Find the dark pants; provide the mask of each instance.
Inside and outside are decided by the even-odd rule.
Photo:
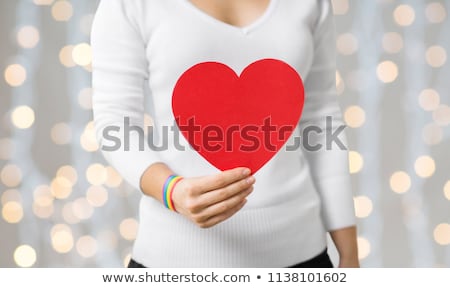
[[[327,252],[327,248],[323,252],[316,256],[306,261],[305,261],[286,268],[333,268],[333,265],[331,261]],[[131,259],[128,265],[128,268],[148,268],[141,264]]]

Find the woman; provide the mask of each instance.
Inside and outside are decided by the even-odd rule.
[[[325,137],[342,125],[341,116],[335,93],[335,39],[330,0],[105,0],[99,4],[92,31],[94,107],[94,118],[99,142],[106,158],[130,184],[143,193],[140,205],[140,224],[129,267],[332,267],[326,248],[326,232],[330,233],[339,253],[339,267],[358,267],[355,220],[348,172],[347,151],[336,146],[318,149],[308,149],[321,146],[301,145],[295,149],[284,149],[294,143],[308,127],[314,127],[313,140],[325,144]],[[225,78],[218,71],[234,71],[237,81],[240,74],[251,68],[257,70],[257,63],[270,63],[281,69],[261,68],[252,76],[264,75],[268,76],[251,87],[265,94],[259,100],[250,87],[248,94],[255,99],[248,110],[236,103],[230,114],[219,115],[218,119],[253,113],[259,104],[281,99],[277,91],[268,92],[260,88],[270,82],[269,87],[286,87],[287,77],[279,77],[280,70],[298,80],[297,93],[303,84],[305,101],[302,115],[286,144],[254,171],[243,165],[221,169],[212,161],[213,155],[202,154],[183,130],[176,110],[200,109],[195,117],[209,109],[216,109],[239,89],[204,105],[188,104],[202,92],[213,99],[231,86],[220,82]],[[151,115],[153,122],[150,134],[155,145],[143,145],[143,121],[145,111]],[[287,115],[302,105],[285,106]],[[174,99],[181,93],[185,103]],[[325,117],[333,117],[331,123],[326,123]],[[224,85],[212,92],[219,82]],[[265,111],[270,118],[272,111]],[[227,157],[218,158],[227,161]]]

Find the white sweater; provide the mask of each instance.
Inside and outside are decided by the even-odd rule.
[[[98,141],[107,147],[113,144],[103,133],[104,128],[110,126],[123,126],[125,116],[129,117],[132,124],[143,126],[144,112],[153,118],[153,137],[162,144],[162,126],[172,127],[174,123],[171,101],[174,86],[184,71],[201,62],[214,61],[228,65],[239,75],[244,68],[255,61],[266,58],[279,59],[293,67],[304,80],[305,92],[305,104],[300,122],[289,139],[289,144],[299,137],[303,128],[314,124],[325,130],[325,116],[333,116],[332,130],[343,124],[335,89],[335,40],[332,10],[330,0],[272,0],[264,15],[250,25],[240,28],[222,22],[201,11],[187,0],[102,0],[96,14],[92,32],[93,63],[94,117]],[[334,145],[332,150],[323,148],[316,152],[308,151],[302,146],[293,151],[282,149],[255,174],[256,182],[246,205],[231,218],[209,229],[201,229],[180,215],[167,209],[157,200],[143,195],[140,204],[139,228],[132,255],[135,260],[148,267],[285,267],[310,259],[326,248],[326,232],[355,225],[352,193],[349,178],[347,152]],[[188,150],[180,152],[174,145],[174,133],[168,133],[168,148],[163,151],[154,151],[147,145],[140,151],[138,133],[132,133],[128,151],[122,146],[114,151],[103,151],[105,158],[132,185],[140,191],[140,178],[147,167],[156,162],[164,162],[176,173],[185,177],[213,174],[219,171],[190,147],[184,137],[179,136],[179,142]],[[313,139],[325,144],[326,133],[322,133]],[[123,141],[123,133],[115,133]]]

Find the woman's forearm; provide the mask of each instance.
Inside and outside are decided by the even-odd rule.
[[[246,198],[253,190],[253,186],[255,179],[251,174],[250,169],[243,167],[238,167],[233,169],[222,171],[212,175],[183,178],[166,194],[172,201],[173,206],[172,208],[202,228],[208,228],[226,220],[239,211],[246,204]],[[163,203],[162,189],[169,176],[174,173],[168,166],[163,163],[157,162],[148,167],[141,177],[140,182],[141,189],[146,195],[157,199]]]
[[[330,232],[331,237],[338,251],[340,260],[339,261],[339,267],[344,268],[355,268],[359,267],[358,253],[357,242],[357,237],[356,226],[353,226],[331,231]]]
[[[162,195],[161,190],[163,186],[165,181],[173,172],[168,166],[163,163],[158,162],[153,164],[150,167],[149,166],[141,177],[140,185],[142,190],[146,195],[154,198],[162,202]]]

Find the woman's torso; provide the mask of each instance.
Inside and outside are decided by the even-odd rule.
[[[312,29],[317,17],[317,5],[315,0],[271,0],[261,14],[241,28],[217,19],[186,0],[136,1],[135,13],[141,24],[138,28],[145,42],[149,74],[146,110],[153,118],[155,144],[161,146],[166,140],[168,149],[159,152],[160,159],[178,174],[188,177],[216,173],[217,169],[193,150],[183,136],[176,137],[164,127],[174,127],[171,97],[177,81],[186,70],[199,63],[213,61],[227,65],[239,75],[245,67],[256,61],[267,58],[280,60],[290,65],[304,79],[307,75],[314,57]],[[289,151],[282,149],[255,174],[256,179],[255,190],[249,197],[246,206],[228,221],[209,229],[200,229],[180,215],[170,212],[154,199],[144,196],[141,201],[140,212],[140,226],[133,253],[134,259],[148,267],[286,267],[313,257],[326,247],[325,233],[320,215],[320,199],[313,184],[306,160],[299,148]],[[297,127],[286,145],[292,146],[301,133]],[[176,148],[175,138],[186,149],[182,151]]]

